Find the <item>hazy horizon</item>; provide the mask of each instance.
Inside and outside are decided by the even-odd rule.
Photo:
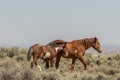
[[[1,9],[0,18],[0,44],[17,45],[26,45],[31,44],[31,45],[35,43],[46,44],[51,41],[57,39],[62,39],[68,41],[70,41],[76,39],[80,39],[94,37],[98,37],[99,41],[100,41],[101,45],[111,45],[120,46],[120,36],[119,38],[120,30],[120,9],[120,4],[119,6],[120,1],[118,0],[112,1],[114,0],[99,0],[101,1],[91,0],[84,1],[78,0],[62,0],[58,1],[54,0],[45,0],[41,1],[37,0],[33,1],[34,0],[22,0],[18,1],[14,0],[4,0],[0,1],[0,11]]]

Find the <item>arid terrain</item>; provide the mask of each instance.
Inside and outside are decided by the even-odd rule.
[[[71,60],[69,59],[62,58],[60,64],[60,72],[56,71],[55,67],[49,69],[45,69],[45,63],[40,59],[39,58],[38,64],[42,67],[42,71],[40,72],[38,68],[35,66],[31,70],[30,65],[32,61],[32,58],[31,61],[27,62],[26,58],[27,54],[27,49],[23,49],[18,47],[12,47],[8,48],[4,47],[0,47],[0,80],[120,80],[120,54],[119,49],[104,49],[103,53],[101,54],[97,53],[91,50],[86,52],[85,56],[84,56],[87,62],[88,68],[87,70],[84,70],[84,67],[82,63],[78,60],[76,60],[76,63],[74,72],[71,72],[70,70]]]

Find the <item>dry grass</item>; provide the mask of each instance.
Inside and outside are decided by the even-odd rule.
[[[41,66],[43,70],[41,73],[37,67],[32,68],[31,70],[30,65],[30,64],[32,60],[29,62],[26,61],[26,51],[25,49],[21,49],[14,47],[16,48],[6,48],[0,49],[0,80],[120,80],[120,54],[110,55],[97,55],[95,56],[91,54],[87,54],[84,56],[86,60],[88,65],[88,68],[85,72],[83,64],[78,60],[76,60],[76,62],[75,71],[71,73],[70,71],[70,67],[71,61],[70,59],[65,59],[63,57],[60,63],[60,72],[57,72],[55,68],[55,67],[49,69],[45,69],[45,63],[42,62],[44,61],[39,60],[38,62]],[[12,57],[8,55],[11,54],[15,54]]]

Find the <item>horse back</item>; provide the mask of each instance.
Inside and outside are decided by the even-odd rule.
[[[77,49],[79,45],[77,41],[75,40],[71,42],[68,42],[66,45],[66,49],[71,52],[72,52]]]
[[[78,40],[73,40],[75,41],[68,42],[65,47],[64,50],[64,52],[70,54],[67,56],[65,56],[65,58],[78,57],[78,55],[83,55],[83,54],[85,50],[84,51],[84,46],[81,45]],[[64,56],[63,55],[63,57],[64,57]]]

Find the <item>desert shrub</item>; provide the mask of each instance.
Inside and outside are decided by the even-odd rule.
[[[13,60],[9,58],[5,58],[5,61],[1,62],[0,65],[0,80],[14,80],[19,79],[19,75],[18,74],[19,70],[19,66],[15,64],[17,63]]]
[[[1,80],[13,80],[17,79],[18,75],[17,73],[17,69],[13,68],[15,69],[7,69],[5,68],[1,70],[1,73],[3,74],[0,74],[1,78]]]
[[[108,75],[114,75],[119,72],[115,69],[111,69],[105,73]]]
[[[96,80],[110,80],[106,78],[109,78],[103,73],[98,73],[95,79]]]
[[[89,58],[92,59],[93,57],[94,56],[90,53],[86,53],[84,57],[87,59]]]
[[[86,60],[87,65],[89,65],[93,62],[89,59]]]
[[[91,71],[96,72],[100,72],[110,76],[113,75],[114,75],[120,72],[120,70],[113,68],[109,67],[111,66],[103,65],[99,65],[101,66],[97,66],[93,68],[94,69],[88,72],[93,72]]]
[[[9,48],[1,47],[0,48],[0,58],[8,57],[13,58],[15,56],[20,55],[18,54],[22,54],[26,55],[27,51],[28,50],[24,48],[14,47]]]
[[[10,49],[5,47],[0,47],[0,53],[5,53],[9,52]]]
[[[117,78],[114,80],[120,80],[120,72],[113,77]]]
[[[20,50],[20,54],[27,54],[27,49],[23,48]]]
[[[117,55],[113,55],[113,59],[118,60],[116,61],[120,61],[120,55],[118,53]]]
[[[92,56],[94,55],[90,53],[86,53],[88,54],[85,54],[84,58],[85,58],[87,65],[89,65],[94,62],[96,62],[96,56]]]
[[[7,56],[12,58],[13,57],[16,55],[18,55],[20,52],[18,47],[12,47],[8,53]]]
[[[108,58],[107,56],[107,60],[111,61],[112,59],[113,58],[109,56]]]
[[[41,80],[57,80],[57,75],[55,74],[51,74],[51,73],[48,75],[49,74],[45,75],[47,74],[41,75]]]
[[[77,74],[80,76],[76,79],[83,80],[94,80],[95,79],[95,75],[91,74],[88,73],[88,72],[84,72],[80,75],[81,74]]]
[[[98,65],[101,65],[102,63],[102,61],[100,60],[96,60],[96,64]]]
[[[0,58],[2,58],[6,57],[6,54],[4,53],[0,53]]]
[[[36,80],[34,79],[35,77],[34,71],[33,73],[31,70],[23,70],[25,71],[21,72],[21,79],[24,80]]]
[[[8,52],[9,52],[9,48],[0,47],[0,58],[2,58],[6,57]]]
[[[108,63],[108,61],[104,59],[103,60],[99,59],[97,60],[96,60],[95,64],[100,65],[106,65],[104,64]]]
[[[12,51],[10,51],[7,55],[7,56],[13,58],[11,57],[15,56],[15,53]]]
[[[17,62],[24,61],[26,60],[26,58],[24,54],[20,54],[17,56],[15,56],[15,58]]]
[[[88,76],[86,77],[87,76],[81,78],[83,79],[80,80],[94,80],[92,76]]]
[[[0,49],[1,58],[0,59],[0,80],[120,80],[120,71],[119,66],[120,68],[120,63],[119,59],[120,55],[99,55],[89,54],[85,54],[85,59],[87,62],[88,66],[87,70],[84,70],[84,66],[83,65],[79,60],[80,59],[76,59],[75,70],[76,71],[72,72],[70,70],[72,60],[70,59],[61,58],[60,65],[60,72],[57,72],[55,68],[55,67],[47,69],[45,69],[45,63],[40,59],[39,58],[38,63],[41,67],[43,71],[40,72],[38,68],[35,66],[32,68],[30,68],[31,61],[27,62],[26,59],[27,53],[27,49],[15,48],[4,48]],[[8,57],[7,53],[8,54],[11,52],[15,53],[11,56],[9,55]]]

